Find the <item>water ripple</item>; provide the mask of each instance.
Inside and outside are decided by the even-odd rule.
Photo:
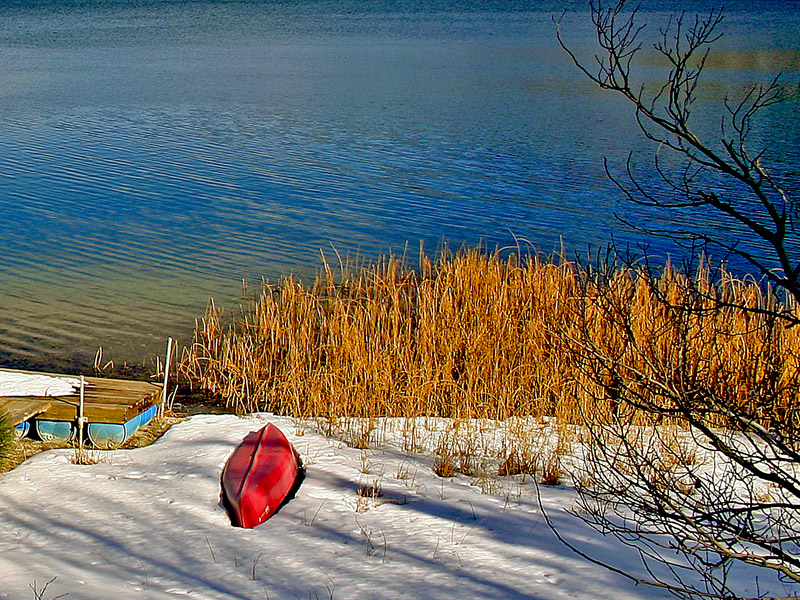
[[[644,149],[628,111],[581,80],[555,45],[547,3],[533,9],[492,2],[404,14],[375,2],[332,15],[331,3],[145,3],[134,10],[123,3],[67,3],[53,0],[41,3],[10,2],[0,10],[0,126],[0,310],[0,361],[89,362],[100,344],[112,359],[136,361],[162,349],[165,334],[186,339],[210,296],[235,307],[242,282],[293,272],[309,278],[319,266],[320,250],[366,256],[442,243],[508,245],[516,233],[548,250],[564,242],[570,249],[606,243],[612,233],[626,240],[612,214],[621,204],[602,172],[602,156],[622,162],[629,151]],[[767,125],[778,144],[770,148],[783,164],[797,163],[796,130],[782,126],[793,119],[796,102]],[[741,89],[755,74],[729,60],[714,74],[714,93]],[[797,17],[782,13],[762,27],[796,28]],[[770,50],[759,53],[757,76],[770,68]],[[779,57],[794,56],[792,48],[779,51]]]

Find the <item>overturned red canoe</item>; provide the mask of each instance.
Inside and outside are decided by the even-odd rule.
[[[265,521],[277,511],[292,490],[299,475],[299,467],[297,454],[282,432],[272,424],[268,424],[259,431],[251,432],[236,449],[228,460],[222,472],[223,501],[235,524],[245,528],[251,528]]]

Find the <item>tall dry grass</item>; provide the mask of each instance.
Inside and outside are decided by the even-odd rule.
[[[756,284],[702,270],[692,280],[669,267],[657,278],[640,269],[625,267],[612,269],[603,276],[566,260],[487,253],[475,248],[430,258],[423,257],[415,269],[394,256],[363,267],[333,269],[326,264],[313,283],[305,284],[291,276],[274,283],[264,283],[261,292],[230,319],[212,302],[197,325],[192,345],[185,349],[179,372],[196,386],[240,412],[263,410],[327,420],[332,424],[342,417],[427,416],[503,419],[519,415],[552,416],[570,423],[616,411],[618,382],[604,378],[603,367],[610,360],[626,365],[625,375],[637,381],[674,372],[677,386],[693,383],[732,405],[750,406],[755,413],[793,417],[797,408],[800,331],[748,308],[780,309],[775,299]]]

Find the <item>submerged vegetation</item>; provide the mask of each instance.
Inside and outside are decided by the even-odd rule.
[[[668,265],[657,276],[646,266],[588,266],[565,260],[465,249],[456,253],[443,252],[435,261],[423,256],[417,269],[394,257],[356,268],[326,266],[309,286],[290,276],[276,283],[267,283],[230,323],[212,301],[181,361],[180,372],[196,386],[239,412],[263,410],[335,423],[343,417],[424,416],[503,419],[518,416],[551,416],[567,423],[606,419],[619,409],[618,390],[637,386],[659,396],[655,381],[672,371],[671,385],[697,388],[721,406],[738,407],[769,425],[797,420],[798,364],[800,328],[789,328],[775,315],[787,309],[756,282],[737,279],[725,272],[701,268],[691,278]],[[711,424],[719,424],[724,415],[710,411]],[[607,369],[608,358],[625,368]]]

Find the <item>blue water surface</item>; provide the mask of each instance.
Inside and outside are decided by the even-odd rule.
[[[653,177],[646,160],[653,150],[639,133],[628,105],[588,84],[557,45],[553,18],[564,14],[564,34],[581,56],[591,57],[593,37],[583,2],[286,1],[282,2],[48,0],[3,2],[0,16],[0,364],[41,364],[75,369],[90,362],[101,345],[106,358],[137,363],[162,350],[167,334],[186,341],[211,296],[221,305],[235,306],[243,281],[256,282],[292,272],[311,278],[324,257],[335,262],[338,255],[367,258],[450,245],[510,246],[523,239],[548,253],[563,246],[570,252],[608,243],[646,243],[661,258],[677,249],[624,228],[613,214],[662,227],[681,227],[686,216],[654,215],[627,204],[604,174],[603,157],[619,172],[631,150],[643,158],[643,178]],[[704,74],[703,105],[697,107],[698,129],[718,138],[722,101],[782,72],[788,86],[800,80],[800,8],[796,1],[727,4],[724,33]],[[787,188],[797,190],[798,102],[782,103],[756,126],[754,140],[787,178]],[[708,11],[712,2],[642,2],[641,17],[652,37],[671,10]],[[636,75],[651,84],[665,71],[646,51]],[[741,233],[703,215],[692,215],[693,223],[736,238]]]

